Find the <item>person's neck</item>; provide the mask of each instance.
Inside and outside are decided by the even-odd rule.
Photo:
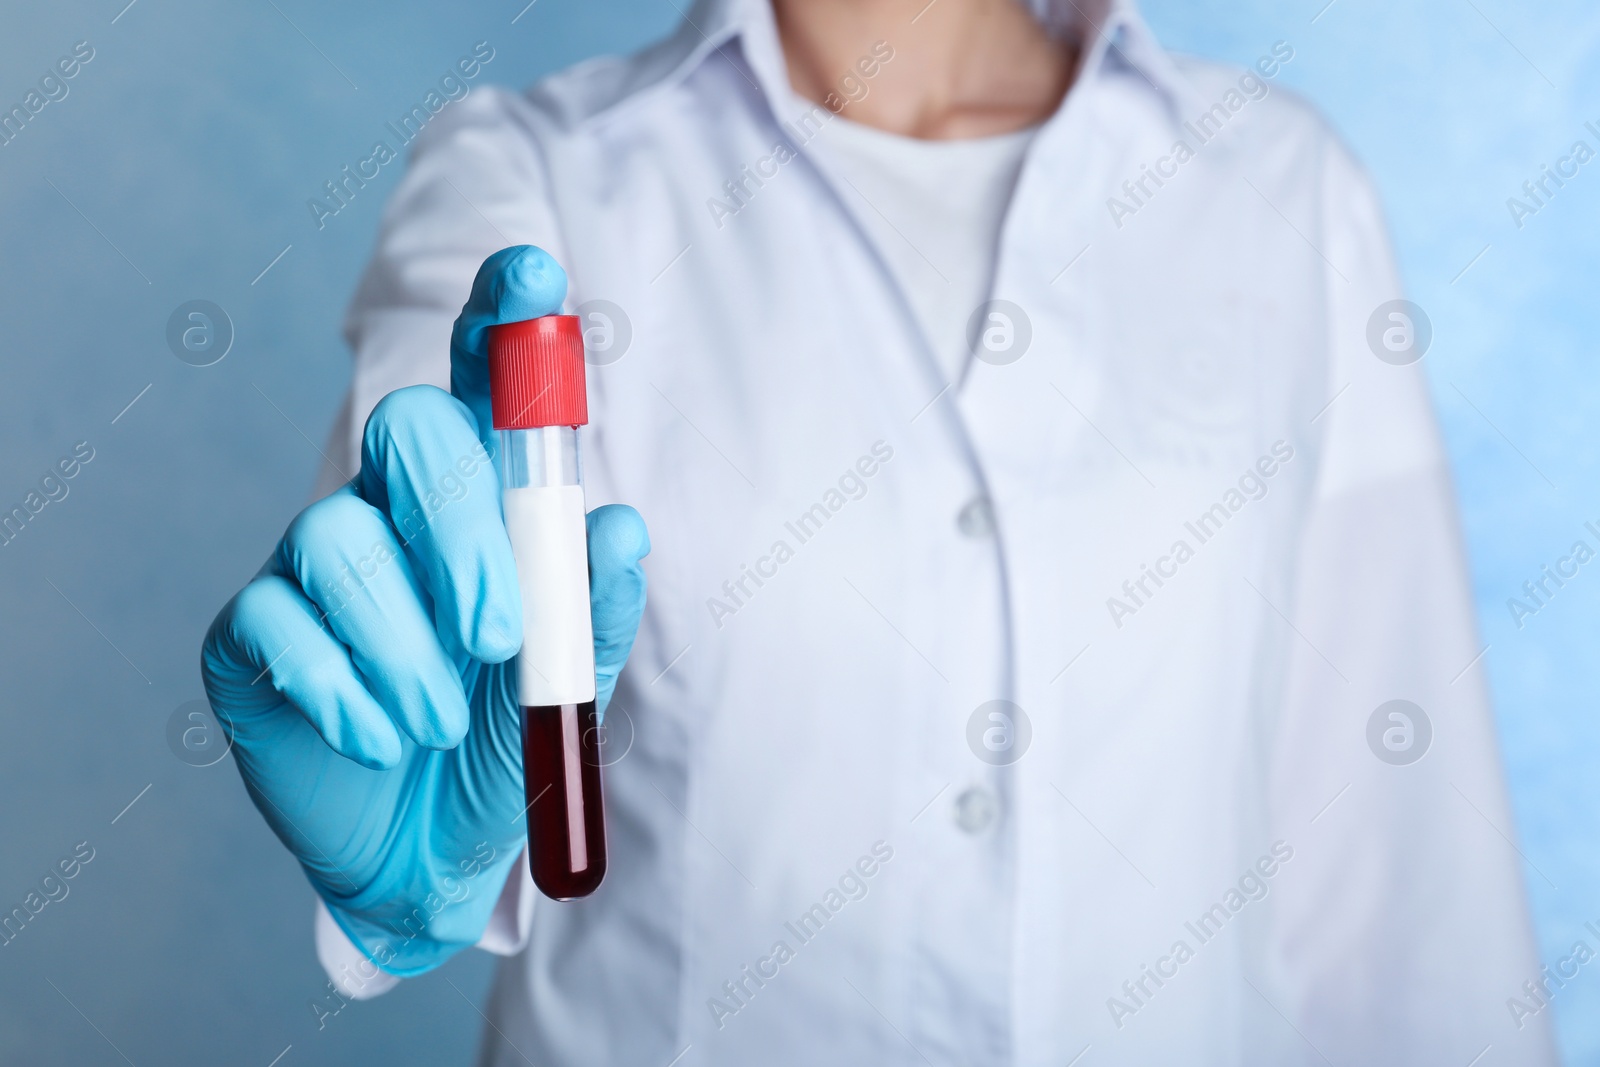
[[[1073,81],[1078,52],[1070,43],[1051,39],[1018,0],[938,0],[917,12],[922,0],[772,0],[793,89],[807,100],[831,104],[852,121],[901,135],[926,139],[956,139],[998,135],[1038,124],[1055,111]],[[873,51],[878,41],[892,49],[892,60],[882,63],[883,48]],[[862,70],[878,67],[872,78],[863,77]]]

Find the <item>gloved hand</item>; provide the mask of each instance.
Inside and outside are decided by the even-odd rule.
[[[488,392],[487,327],[559,311],[567,287],[564,272],[543,250],[522,245],[496,253],[483,264],[451,337],[452,395],[431,387],[404,388],[382,399],[366,423],[359,477],[299,514],[260,573],[222,609],[203,643],[202,672],[211,706],[233,737],[233,753],[249,794],[354,943],[389,974],[419,974],[479,939],[526,836],[519,709],[511,660],[522,642],[522,609],[512,554],[503,521]],[[644,523],[632,507],[608,505],[588,514],[589,561],[599,708],[605,708],[634,640],[646,597],[640,560],[650,549]]]

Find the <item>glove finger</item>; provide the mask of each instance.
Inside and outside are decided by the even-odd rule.
[[[522,644],[522,616],[514,560],[501,512],[499,479],[468,411],[461,401],[432,386],[415,386],[390,393],[376,406],[365,427],[361,472],[355,481],[359,497],[389,517],[433,600],[438,628],[471,657],[490,663],[508,660]]]
[[[212,706],[241,748],[272,743],[275,736],[257,714],[278,707],[278,701],[261,701],[262,688],[277,692],[306,719],[334,752],[373,770],[395,767],[403,751],[400,736],[382,707],[365,688],[346,649],[323,627],[317,610],[290,579],[270,574],[255,578],[222,609],[208,633],[202,656],[203,677]]]
[[[595,648],[597,708],[602,716],[615,688],[618,677],[632,649],[646,602],[646,580],[641,561],[651,548],[648,532],[643,519],[634,508],[624,505],[604,505],[588,513],[587,522],[591,609]]]
[[[439,639],[423,590],[389,523],[380,512],[347,488],[309,506],[290,525],[273,560],[275,571],[294,578],[334,635],[349,651],[349,659],[365,681],[365,689],[406,733],[423,748],[452,749],[466,733],[470,717],[462,681]],[[444,402],[455,403],[441,392],[433,390]]]
[[[487,329],[493,325],[524,320],[559,312],[568,287],[565,272],[547,252],[535,246],[519,244],[492,254],[479,268],[468,299],[453,326],[451,345],[451,393],[466,404],[476,418],[479,434],[486,445],[492,444],[493,424],[490,410],[487,353]]]

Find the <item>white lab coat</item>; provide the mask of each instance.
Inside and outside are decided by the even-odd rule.
[[[1131,7],[1119,3],[1076,31],[1070,1],[1040,12],[1060,32],[1082,32],[1088,53],[1077,84],[1032,144],[1000,241],[993,294],[1023,310],[989,324],[1030,335],[1020,359],[977,360],[950,385],[862,221],[867,206],[803,143],[826,119],[789,90],[770,12],[761,0],[705,0],[674,37],[635,58],[590,61],[517,96],[483,88],[435,119],[418,144],[349,317],[357,371],[333,458],[350,471],[366,412],[392,388],[448,381],[448,331],[482,259],[509,243],[539,243],[568,268],[573,308],[601,299],[624,309],[632,340],[621,359],[589,368],[588,500],[633,503],[651,527],[649,608],[610,714],[609,875],[595,896],[573,904],[538,901],[519,872],[485,940],[502,953],[484,1062],[559,1064],[1440,1064],[1553,1062],[1545,1011],[1516,1026],[1506,1003],[1537,970],[1483,678],[1450,483],[1420,368],[1380,362],[1367,343],[1368,316],[1400,291],[1370,182],[1310,109],[1271,82],[1265,100],[1236,95],[1240,71],[1165,55]],[[1434,737],[1419,763],[1391,766],[1368,747],[1368,717],[1396,697],[1425,708]],[[996,767],[977,754],[992,700],[1022,707],[1032,736],[1020,760]],[[1166,161],[1190,120],[1221,102],[1226,129],[1181,164]],[[1174,176],[1129,196],[1146,163]],[[797,158],[763,164],[781,141]]]

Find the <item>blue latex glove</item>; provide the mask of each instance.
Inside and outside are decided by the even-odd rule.
[[[520,245],[487,259],[452,333],[452,395],[428,386],[398,390],[382,400],[365,425],[361,473],[351,484],[299,514],[258,576],[221,610],[202,647],[202,673],[212,708],[233,733],[235,759],[250,795],[351,939],[384,970],[400,976],[421,973],[479,939],[526,836],[519,710],[511,661],[522,641],[522,606],[501,509],[488,391],[486,327],[559,311],[567,287],[563,270],[541,249]],[[644,523],[632,507],[607,505],[588,514],[589,560],[599,708],[605,708],[634,640],[646,598],[641,559],[650,549]]]

